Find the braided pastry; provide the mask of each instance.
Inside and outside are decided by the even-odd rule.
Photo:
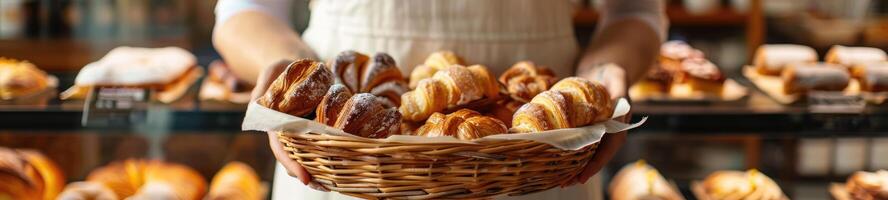
[[[499,77],[499,82],[506,86],[507,91],[513,99],[523,102],[527,102],[532,98],[541,92],[545,91],[557,81],[557,79],[552,71],[545,67],[541,66],[536,66],[533,62],[525,61],[516,63]]]
[[[385,138],[391,135],[398,134],[400,126],[401,116],[397,109],[392,107],[388,108],[374,95],[367,93],[361,93],[353,95],[344,85],[336,84],[331,87],[317,108],[317,121],[342,130],[347,133],[363,137],[372,138]]]
[[[437,72],[432,78],[425,79],[421,81],[415,90],[403,94],[401,102],[400,111],[406,120],[413,121],[422,121],[428,118],[432,113],[444,111],[447,108],[459,105],[464,105],[470,102],[484,98],[498,98],[498,86],[495,80],[484,66],[478,65],[474,65],[469,67],[453,66]]]
[[[877,199],[875,200],[888,199],[888,171],[882,170],[875,172],[869,172],[859,171],[852,174],[848,179],[845,186],[846,189],[852,198],[856,200],[870,200]]]
[[[322,63],[306,59],[302,59],[289,64],[285,70],[277,78],[270,86],[264,95],[257,100],[259,104],[278,111],[296,116],[305,116],[315,109],[322,99],[324,94],[329,88],[333,81],[332,73]]]
[[[418,135],[431,137],[438,136],[452,136],[462,140],[470,140],[484,137],[490,135],[507,133],[508,129],[504,123],[496,118],[484,116],[475,111],[467,109],[462,109],[450,114],[445,115],[441,113],[435,113],[427,120],[426,124],[420,127],[417,131]]]
[[[528,103],[520,107],[513,116],[512,127],[513,131],[520,132],[536,132],[555,129],[579,127],[595,123],[606,121],[613,115],[613,110],[614,103],[607,91],[603,86],[581,78],[575,77],[569,77],[556,83],[550,90],[541,93],[536,96]]]
[[[775,182],[765,175],[753,169],[745,172],[737,171],[718,171],[711,174],[703,181],[702,190],[709,199],[718,200],[739,199],[762,200],[781,200],[786,198],[779,186]]]
[[[391,56],[385,53],[378,53],[374,55],[372,60],[366,55],[353,51],[344,51],[338,55],[331,65],[335,76],[336,83],[343,84],[351,91],[355,93],[370,93],[384,98],[385,102],[390,107],[397,107],[400,103],[400,96],[407,91],[407,84],[405,79],[400,70]]]
[[[409,85],[411,89],[416,88],[421,80],[432,77],[436,72],[442,70],[451,66],[456,65],[464,66],[465,64],[461,58],[454,53],[450,51],[441,51],[430,54],[423,64],[418,66],[411,72]]]

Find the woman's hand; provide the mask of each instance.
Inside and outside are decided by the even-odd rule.
[[[327,189],[311,181],[312,179],[311,175],[298,163],[289,157],[278,138],[278,134],[269,132],[268,134],[269,140],[269,145],[277,161],[281,163],[287,171],[288,175],[298,178],[303,183],[314,189],[324,191],[328,191]],[[287,60],[283,60],[261,71],[258,78],[255,86],[251,94],[252,101],[256,100],[263,95],[271,84],[284,70],[291,61]]]
[[[614,156],[625,142],[626,138],[626,132],[604,134],[592,158],[580,174],[573,180],[571,180],[562,186],[568,186],[576,184],[584,184],[591,177],[600,171]],[[595,66],[584,74],[579,74],[580,77],[586,78],[603,84],[607,89],[610,94],[612,99],[617,99],[625,96],[627,89],[627,83],[625,70],[614,64],[611,63]],[[618,120],[624,122],[631,120],[631,113],[619,118]]]

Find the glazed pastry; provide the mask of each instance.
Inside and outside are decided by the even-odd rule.
[[[335,76],[336,83],[343,84],[353,93],[370,93],[383,98],[387,101],[387,105],[394,105],[390,107],[397,107],[400,103],[400,96],[407,91],[407,83],[392,57],[384,53],[378,53],[371,59],[366,55],[353,51],[344,51],[338,55],[331,65],[331,68]]]
[[[325,93],[333,83],[333,76],[323,63],[305,59],[294,62],[288,65],[286,69],[272,83],[264,95],[256,101],[261,105],[285,113],[296,116],[305,116],[315,110],[317,106],[321,101]]]
[[[680,73],[684,73],[683,71],[677,70],[669,70],[664,68],[662,64],[655,64],[646,74],[644,78],[636,83],[633,87],[638,87],[646,93],[668,93],[671,89],[672,84],[676,81],[676,76]]]
[[[525,61],[517,63],[502,74],[499,78],[500,83],[506,86],[506,90],[513,99],[524,102],[527,102],[536,95],[546,90],[557,81],[557,79],[552,71],[545,67],[541,66],[536,66],[533,62]]]
[[[47,200],[54,200],[59,193],[61,192],[65,185],[65,177],[55,162],[54,162],[44,155],[36,151],[26,150],[20,150],[19,153],[27,162],[31,166],[35,169],[37,173],[31,177],[40,185],[40,189],[42,192],[42,199]]]
[[[602,85],[577,77],[570,77],[562,80],[557,83],[549,90],[539,94],[533,98],[530,102],[520,107],[513,116],[512,127],[512,131],[519,132],[537,132],[556,129],[579,127],[609,120],[613,114],[614,101],[610,97],[606,89]]]
[[[499,97],[499,89],[495,79],[490,74],[486,67],[478,65],[468,66],[470,67],[454,66],[439,71],[431,78],[425,79],[421,81],[415,90],[403,94],[401,102],[400,111],[405,120],[417,122],[425,120],[432,114],[436,112],[441,112],[448,108],[460,105],[464,105],[479,99],[486,98],[494,99]]]
[[[465,66],[465,64],[461,58],[454,53],[450,51],[441,51],[430,54],[429,56],[422,65],[417,66],[410,74],[410,80],[409,85],[411,90],[418,86],[420,81],[427,78],[431,78],[436,72],[442,70],[451,66],[456,65]]]
[[[391,107],[387,107],[374,95],[367,93],[361,93],[353,95],[346,89],[344,85],[336,84],[329,90],[318,107],[316,121],[342,130],[347,133],[363,137],[372,138],[385,138],[390,135],[399,134],[401,123],[401,115],[396,108]]]
[[[853,200],[881,200],[888,199],[888,171],[882,170],[875,172],[866,172],[860,171],[856,172],[849,177],[846,183],[845,188]]]
[[[682,64],[683,69],[686,73],[686,81],[693,90],[715,95],[721,95],[724,83],[726,79],[715,64],[703,58],[691,58],[683,61]]]
[[[681,64],[684,60],[692,58],[704,58],[704,54],[699,50],[695,49],[686,43],[682,41],[669,41],[663,44],[662,44],[660,49],[659,64],[663,69],[672,73],[672,76],[676,76],[675,79],[677,81],[682,81],[682,69]]]
[[[825,63],[831,63],[841,65],[847,67],[852,67],[856,65],[867,63],[884,62],[888,61],[888,55],[881,49],[869,47],[849,47],[838,45],[834,45],[827,53],[824,59]]]
[[[203,83],[200,88],[199,95],[199,99],[204,101],[209,100],[224,101],[241,104],[249,103],[251,92],[254,86],[248,83],[242,81],[237,77],[220,61],[215,61],[209,65],[207,75],[204,79]]]
[[[86,182],[92,184],[98,185],[105,188],[96,188],[88,184],[82,184],[66,187],[62,195],[63,199],[88,199],[92,196],[107,196],[107,191],[113,192],[116,199],[169,199],[192,200],[200,200],[206,191],[206,183],[201,175],[192,169],[186,166],[158,161],[139,160],[132,159],[128,160],[115,162],[92,171],[87,177]]]
[[[780,200],[787,199],[780,188],[775,182],[765,175],[756,170],[752,169],[745,172],[737,171],[718,171],[713,173],[706,177],[702,184],[703,193],[710,199],[717,200],[741,199],[758,200]]]
[[[501,101],[497,102],[492,109],[490,109],[486,115],[496,118],[505,123],[507,127],[511,127],[512,118],[517,109],[525,103],[509,99]]]
[[[0,100],[9,100],[18,97],[26,96],[41,92],[42,91],[49,87],[47,74],[29,62],[10,59],[0,57]]]
[[[680,193],[653,167],[640,160],[634,163],[626,165],[613,177],[609,187],[609,191],[612,200],[684,200]]]
[[[788,44],[767,44],[759,47],[756,52],[754,58],[754,66],[757,72],[761,74],[775,76],[781,75],[781,74],[786,67],[792,64],[801,63],[813,63],[817,61],[818,56],[815,50],[807,46]]]
[[[435,113],[427,120],[426,124],[421,127],[416,131],[418,135],[431,137],[438,136],[451,136],[463,140],[469,140],[481,138],[490,135],[507,133],[508,129],[503,122],[495,118],[482,115],[475,111],[467,109],[462,109],[450,114]]]
[[[265,192],[258,176],[250,166],[240,162],[232,162],[227,164],[216,174],[211,182],[209,191],[205,200],[258,200],[265,199]]]
[[[850,79],[850,75],[845,69],[840,66],[832,64],[819,63],[821,64],[799,64],[793,65],[784,70],[782,77],[784,82],[784,92],[787,94],[803,94],[809,91],[817,90],[822,91],[841,91],[845,89],[849,83]]]
[[[92,87],[99,86],[141,88],[150,89],[157,91],[156,96],[159,101],[165,103],[173,102],[183,96],[191,85],[198,80],[203,73],[202,69],[197,66],[197,60],[195,56],[186,50],[177,47],[151,48],[117,47],[98,61],[88,64],[82,68],[75,79],[75,85],[60,94],[61,99],[83,99]]]
[[[888,62],[880,62],[876,63],[870,63],[858,64],[851,68],[851,73],[853,77],[859,80],[862,91],[875,92],[881,92],[888,91]]]

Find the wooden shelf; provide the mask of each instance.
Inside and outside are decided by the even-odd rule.
[[[686,9],[681,6],[676,5],[672,5],[667,7],[666,13],[672,26],[744,26],[746,23],[749,15],[745,13],[739,13],[732,8],[727,6],[723,6],[705,14],[691,14]],[[578,11],[574,17],[574,25],[590,26],[596,24],[600,16],[597,11],[591,8],[586,8]]]

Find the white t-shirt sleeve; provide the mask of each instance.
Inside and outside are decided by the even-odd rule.
[[[243,11],[252,10],[263,12],[281,20],[290,25],[290,12],[292,1],[290,0],[219,0],[216,5],[215,10],[216,20],[215,25],[218,26],[234,15]]]
[[[629,18],[635,18],[643,21],[652,27],[656,32],[660,38],[661,41],[665,41],[667,36],[668,22],[665,12],[665,0],[603,0],[602,4],[597,6],[599,13],[601,13],[601,18],[599,22],[599,28],[606,26],[614,22]]]

